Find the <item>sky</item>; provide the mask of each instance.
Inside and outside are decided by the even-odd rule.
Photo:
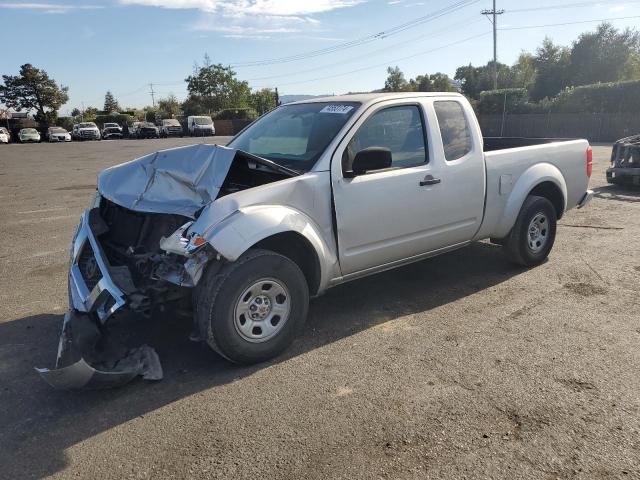
[[[336,94],[377,89],[384,85],[387,66],[400,66],[408,79],[420,74],[440,72],[453,76],[458,65],[484,65],[493,55],[491,22],[480,12],[492,8],[492,0],[52,0],[0,0],[0,44],[4,46],[0,55],[0,74],[17,74],[21,64],[30,63],[47,71],[58,83],[69,87],[70,100],[60,111],[65,114],[75,107],[102,106],[105,92],[111,90],[123,107],[141,107],[151,104],[150,82],[158,99],[173,93],[181,100],[186,97],[185,79],[207,52],[213,62],[232,66],[241,80],[247,80],[252,88],[278,87],[280,94]],[[640,0],[530,0],[497,0],[497,9],[505,9],[498,19],[498,59],[511,65],[522,51],[534,52],[546,35],[561,44],[570,45],[581,32],[595,29],[600,19],[609,19],[616,28],[633,27],[640,23]]]

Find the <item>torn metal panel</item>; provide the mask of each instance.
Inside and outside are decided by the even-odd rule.
[[[127,163],[109,168],[100,173],[98,180],[98,187],[100,194],[123,207],[140,212],[171,213],[193,218],[199,209],[215,200],[237,152],[236,150],[216,145],[200,144],[172,149],[157,152]]]
[[[37,368],[36,370],[45,381],[54,388],[63,390],[74,389],[93,389],[110,388],[124,385],[138,376],[148,380],[160,380],[163,376],[162,368],[157,354],[153,348],[145,345],[128,351],[124,356],[113,355],[113,351],[106,350],[101,354],[96,351],[96,344],[100,341],[102,336],[96,324],[89,315],[70,310],[65,314],[62,330],[60,337],[55,369]]]

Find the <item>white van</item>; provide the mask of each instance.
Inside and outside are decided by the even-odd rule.
[[[215,135],[215,129],[214,124],[210,116],[188,116],[187,121],[188,131],[190,136],[204,136]]]

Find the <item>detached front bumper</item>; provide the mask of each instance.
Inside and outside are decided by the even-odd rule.
[[[99,215],[98,208],[84,211],[72,244],[69,278],[69,294],[70,308],[64,318],[58,349],[55,369],[35,368],[47,383],[57,389],[109,388],[125,384],[137,376],[152,380],[161,380],[162,370],[157,354],[151,347],[143,346],[124,353],[104,348],[97,349],[98,345],[103,343],[102,327],[112,315],[127,303],[127,295],[135,290],[128,267],[111,267],[96,237],[108,229]]]

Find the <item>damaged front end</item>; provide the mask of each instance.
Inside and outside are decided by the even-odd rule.
[[[148,345],[128,350],[109,341],[107,325],[128,312],[149,318],[157,307],[162,310],[169,305],[190,307],[193,288],[198,284],[206,266],[221,258],[200,234],[188,231],[194,222],[219,196],[284,178],[268,165],[257,171],[246,155],[231,168],[238,151],[211,145],[196,145],[159,152],[106,170],[99,175],[97,196],[92,207],[84,212],[72,243],[69,276],[69,310],[64,318],[55,369],[36,369],[47,383],[59,389],[106,388],[121,385],[139,376],[149,380],[162,379],[162,369],[156,352]],[[219,221],[234,212],[222,213]]]
[[[616,141],[613,147],[611,159],[611,168],[607,169],[606,175],[608,183],[623,185],[631,185],[640,186],[640,135],[636,135]]]

